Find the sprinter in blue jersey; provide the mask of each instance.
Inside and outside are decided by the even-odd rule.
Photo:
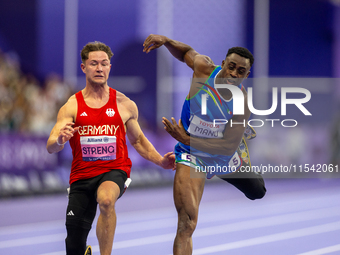
[[[164,36],[151,34],[144,42],[144,52],[148,53],[152,50],[164,45],[175,58],[187,64],[193,71],[193,77],[189,93],[184,103],[179,124],[174,118],[170,121],[163,117],[163,121],[166,131],[179,142],[175,147],[176,161],[176,170],[174,182],[174,200],[178,215],[178,227],[173,249],[173,255],[192,254],[192,236],[198,220],[198,209],[202,196],[206,177],[210,178],[215,175],[233,185],[245,194],[249,199],[253,200],[262,198],[266,191],[262,176],[254,172],[240,172],[241,165],[247,164],[237,152],[246,130],[246,124],[251,114],[247,104],[247,93],[242,85],[242,81],[247,78],[250,73],[250,69],[254,61],[253,55],[244,47],[234,47],[228,50],[226,57],[222,62],[221,66],[215,65],[209,57],[198,53],[188,45],[168,38]],[[244,115],[233,114],[233,95],[229,89],[223,88],[222,84],[229,84],[239,88],[244,99]]]

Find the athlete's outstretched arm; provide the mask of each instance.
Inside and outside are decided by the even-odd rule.
[[[138,118],[138,111],[137,107],[134,102],[130,101],[127,106],[129,111],[131,111],[132,115],[130,119],[126,123],[126,130],[127,136],[131,144],[142,157],[166,169],[175,169],[175,157],[173,152],[169,152],[162,156],[161,156],[151,143],[145,136],[140,127],[137,120]]]
[[[193,48],[188,45],[178,41],[174,40],[162,35],[158,35],[150,34],[146,39],[143,44],[144,48],[143,51],[147,53],[151,52],[150,51],[160,47],[164,45],[175,58],[182,62],[185,62],[190,68],[194,70],[194,60],[195,56],[200,55]]]
[[[65,105],[61,107],[58,113],[57,120],[55,125],[52,130],[48,139],[46,148],[49,153],[55,153],[60,151],[64,148],[64,144],[72,138],[74,133],[78,131],[79,128],[73,128],[74,123],[74,119],[76,108],[75,101],[71,97]]]

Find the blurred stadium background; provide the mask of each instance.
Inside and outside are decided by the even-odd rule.
[[[340,163],[340,114],[339,110],[340,82],[340,1],[334,0],[187,0],[126,0],[122,1],[98,0],[62,0],[58,1],[42,0],[0,0],[0,197],[5,204],[18,196],[31,197],[36,195],[65,193],[67,187],[71,162],[71,152],[68,144],[60,154],[49,155],[45,148],[48,136],[55,122],[58,109],[65,103],[68,97],[85,86],[84,76],[80,68],[80,51],[88,41],[101,41],[110,46],[114,54],[109,85],[125,94],[138,104],[140,115],[139,121],[144,132],[161,154],[172,150],[176,142],[162,129],[161,116],[179,118],[191,77],[191,70],[176,60],[163,48],[146,55],[142,52],[144,39],[151,33],[162,34],[190,45],[200,53],[210,56],[216,64],[221,64],[229,47],[242,46],[249,48],[256,58],[248,81],[254,88],[254,107],[260,109],[269,109],[272,98],[272,87],[303,87],[311,92],[311,100],[305,105],[313,116],[304,116],[295,106],[287,106],[287,116],[280,116],[280,104],[271,119],[296,119],[299,125],[294,128],[283,128],[278,121],[273,128],[269,124],[257,129],[258,137],[249,143],[252,165],[268,164],[274,165],[335,164]],[[133,163],[131,189],[171,187],[174,172],[163,170],[144,160],[130,147],[129,153]],[[332,179],[337,182],[340,173],[307,173],[296,175],[280,173],[264,175],[268,182],[293,182],[292,178],[315,178],[323,182]],[[298,186],[303,190],[304,185],[298,182]],[[253,115],[253,119],[265,118]],[[4,225],[10,224],[4,218]]]
[[[270,105],[272,87],[293,86],[304,87],[311,92],[312,98],[305,106],[313,115],[305,117],[297,108],[287,108],[288,116],[280,116],[280,105],[270,119],[296,119],[299,124],[294,128],[283,128],[278,121],[273,129],[269,123],[258,129],[259,137],[249,145],[253,164],[290,164],[339,163],[339,127],[338,100],[340,93],[338,78],[340,74],[340,10],[337,1],[312,0],[288,1],[215,0],[211,1],[146,0],[106,1],[95,2],[88,0],[79,1],[17,0],[0,0],[0,19],[0,196],[61,191],[67,186],[71,157],[69,146],[57,155],[49,155],[45,150],[45,142],[56,119],[57,112],[71,94],[83,88],[85,83],[80,67],[80,51],[87,42],[98,40],[110,45],[114,53],[109,85],[124,93],[137,103],[140,113],[140,123],[147,136],[162,154],[172,149],[176,142],[162,130],[161,116],[179,118],[182,105],[191,77],[191,71],[184,64],[174,60],[164,48],[146,55],[142,51],[142,42],[151,33],[159,33],[187,43],[199,52],[210,56],[214,62],[220,64],[229,48],[236,45],[248,47],[255,54],[255,63],[250,76],[253,80],[255,108],[268,109]],[[171,183],[173,173],[162,171],[139,157],[131,148],[130,153],[133,163],[133,186]],[[264,78],[270,78],[265,87],[260,80]]]

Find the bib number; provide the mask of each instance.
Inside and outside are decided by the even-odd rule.
[[[189,162],[195,165],[196,165],[196,157],[190,154],[186,153],[182,153],[181,155],[181,159],[185,161]]]
[[[241,165],[241,160],[239,155],[238,152],[235,152],[231,159],[230,158],[229,165],[232,171],[234,171],[238,169]]]

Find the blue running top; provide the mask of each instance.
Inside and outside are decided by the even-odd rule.
[[[215,81],[217,74],[221,71],[221,66],[217,66],[204,83],[200,82],[196,82],[199,90],[195,95],[190,98],[186,98],[182,109],[181,120],[184,128],[190,135],[190,136],[202,138],[218,138],[222,139],[227,124],[216,124],[214,127],[214,119],[230,120],[233,116],[233,99],[227,100],[224,99],[215,88]],[[180,143],[180,146],[187,150],[190,150],[190,153],[206,157],[217,156],[216,154],[211,154],[199,151],[189,146]],[[202,100],[206,100],[206,114],[202,114],[202,104]],[[243,87],[240,83],[239,88]]]

